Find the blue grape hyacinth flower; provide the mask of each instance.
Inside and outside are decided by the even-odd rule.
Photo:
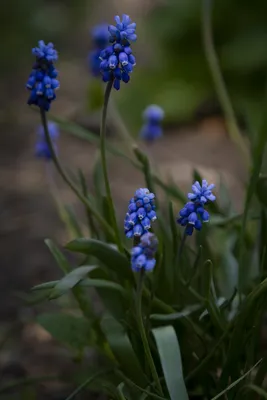
[[[136,28],[136,24],[132,22],[129,16],[124,14],[121,20],[119,16],[115,16],[116,26],[111,25],[108,27],[110,35],[109,39],[110,45],[101,52],[100,57],[101,61],[100,66],[100,70],[104,82],[113,81],[113,86],[116,90],[120,90],[120,84],[121,80],[126,83],[128,83],[130,79],[130,75],[136,63],[135,57],[132,53],[131,45],[130,41],[134,41],[138,38],[135,33]]]
[[[88,64],[90,68],[92,74],[97,77],[101,75],[100,72],[100,64],[101,62],[100,57],[101,51],[105,49],[108,46],[109,42],[109,36],[110,36],[107,24],[99,24],[101,25],[97,25],[92,29],[91,33],[93,48],[89,53],[88,58]]]
[[[156,105],[149,105],[145,110],[143,114],[144,122],[144,124],[140,132],[140,137],[144,140],[149,141],[153,141],[157,139],[162,136],[162,128],[161,123],[164,117],[164,112],[162,108]]]
[[[188,199],[192,201],[198,202],[204,204],[208,202],[209,201],[213,201],[217,198],[212,194],[212,189],[214,189],[215,185],[213,184],[208,185],[208,183],[206,180],[202,180],[202,186],[197,180],[192,186],[192,192],[194,193],[188,193]]]
[[[155,195],[146,188],[139,188],[135,193],[134,197],[129,201],[128,210],[124,222],[124,227],[126,238],[139,237],[146,233],[151,227],[151,222],[154,222],[157,218],[155,210]]]
[[[45,137],[44,126],[40,125],[37,130],[37,139],[35,147],[35,154],[37,158],[41,158],[46,160],[49,161],[53,158],[51,153]],[[52,141],[54,149],[56,153],[58,152],[57,143],[56,143],[59,136],[59,130],[58,125],[54,123],[49,121],[47,127],[48,127],[48,131]]]
[[[140,243],[136,246],[132,248],[131,255],[131,267],[134,272],[139,272],[142,270],[149,272],[153,270],[156,264],[155,256],[158,246],[158,241],[155,235],[147,231],[140,239]]]
[[[180,210],[178,220],[177,218],[177,223],[185,227],[185,234],[189,236],[193,234],[194,229],[198,230],[202,230],[202,224],[208,222],[210,217],[208,211],[203,207],[210,202],[214,201],[216,198],[212,191],[215,186],[214,184],[208,185],[207,180],[202,180],[202,186],[197,180],[192,186],[192,193],[188,193],[189,202]]]
[[[59,89],[59,81],[57,80],[58,72],[55,67],[54,63],[58,58],[58,54],[54,47],[52,43],[45,44],[44,41],[39,41],[38,46],[32,49],[32,53],[36,58],[36,62],[34,63],[32,71],[29,77],[26,85],[27,89],[31,92],[28,102],[29,105],[35,105],[46,111],[49,111],[51,103],[56,97],[55,90]]]

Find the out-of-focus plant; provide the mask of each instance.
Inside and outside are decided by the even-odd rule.
[[[80,237],[82,223],[77,218],[68,221],[75,238],[64,247],[70,252],[81,256],[72,262],[51,240],[45,241],[64,275],[60,280],[41,284],[33,288],[33,293],[40,292],[43,300],[54,300],[69,295],[73,296],[81,312],[76,316],[63,309],[60,313],[43,314],[38,317],[38,322],[60,342],[83,359],[87,346],[95,347],[101,357],[102,369],[94,368],[91,376],[83,364],[78,371],[86,377],[68,398],[72,399],[88,386],[107,394],[109,398],[123,400],[210,398],[214,399],[267,396],[263,387],[266,374],[267,361],[262,351],[262,323],[266,308],[267,278],[266,243],[267,243],[266,178],[261,172],[263,155],[266,141],[267,117],[264,109],[262,124],[251,152],[250,173],[243,213],[235,214],[229,204],[232,198],[223,184],[217,189],[216,198],[213,192],[214,187],[194,171],[192,191],[186,196],[173,184],[164,182],[152,169],[147,155],[134,144],[130,155],[106,140],[106,117],[112,88],[119,90],[121,81],[128,82],[135,63],[132,53],[132,41],[136,40],[136,26],[126,14],[122,18],[116,17],[116,26],[109,26],[110,46],[101,53],[101,70],[106,86],[104,99],[100,137],[96,137],[85,129],[72,123],[56,119],[60,128],[100,145],[100,157],[92,173],[95,186],[94,194],[89,192],[83,172],[68,174],[57,156],[47,120],[47,113],[55,96],[55,64],[57,53],[52,44],[39,43],[39,47],[32,50],[37,59],[27,85],[31,92],[29,102],[39,107],[49,153],[59,174],[85,207],[89,233],[87,237]],[[118,225],[108,173],[107,152],[113,153],[143,172],[144,179],[130,201],[123,226]],[[104,311],[97,314],[91,301],[88,288],[94,288],[103,304]],[[205,16],[210,19],[209,0],[203,0]],[[182,204],[182,208],[176,219],[173,209]],[[160,201],[158,194],[159,188],[164,195]],[[213,75],[218,66],[211,64]]]
[[[144,28],[146,33],[140,40],[145,48],[147,37],[154,51],[149,48],[147,57],[138,61],[142,64],[138,69],[137,73],[138,77],[133,83],[131,93],[122,93],[120,100],[120,105],[127,120],[136,127],[136,123],[139,119],[140,112],[151,99],[155,102],[162,105],[165,110],[167,121],[180,121],[191,119],[197,109],[208,100],[216,100],[216,95],[203,48],[203,37],[201,25],[201,2],[193,0],[151,2],[152,6],[148,14]],[[265,0],[256,0],[252,8],[250,0],[218,0],[214,2],[213,13],[214,40],[222,70],[236,111],[247,119],[253,119],[253,123],[259,123],[260,115],[259,105],[261,105],[264,93],[263,84],[267,63],[266,47],[267,29],[267,6]],[[131,112],[128,108],[131,103]]]

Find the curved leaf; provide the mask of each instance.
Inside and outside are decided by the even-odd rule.
[[[172,326],[167,326],[158,328],[152,330],[158,349],[162,367],[167,386],[171,399],[172,400],[188,400],[188,396],[183,376],[182,362],[181,358],[180,349],[175,330]]]
[[[93,239],[87,238],[79,238],[72,241],[66,245],[67,249],[72,251],[89,255],[89,254],[95,257],[102,262],[109,268],[118,274],[118,276],[130,280],[134,282],[132,271],[128,260],[126,256],[115,249],[109,244]]]
[[[59,297],[69,290],[76,286],[87,274],[97,268],[96,266],[83,266],[73,270],[62,278],[61,280],[57,282],[52,291],[50,295],[50,299],[55,299]]]
[[[127,297],[127,293],[125,289],[120,285],[114,282],[108,280],[100,279],[91,279],[87,278],[82,280],[77,283],[77,285],[85,287],[91,287],[100,288],[105,289],[103,288],[112,289],[118,291]],[[32,288],[32,290],[42,290],[53,289],[62,281],[50,281],[52,282],[47,282],[43,284],[37,285]]]

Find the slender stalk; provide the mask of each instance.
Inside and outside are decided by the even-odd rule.
[[[40,108],[41,119],[44,129],[45,136],[49,149],[51,153],[52,159],[57,170],[60,175],[65,182],[67,184],[80,200],[88,209],[95,217],[102,226],[108,233],[114,237],[114,232],[112,228],[108,224],[104,218],[94,209],[92,205],[87,198],[83,195],[72,181],[67,175],[63,169],[54,150],[54,147],[49,133],[47,124],[46,113],[44,109]]]
[[[152,377],[154,381],[158,391],[161,396],[163,396],[163,393],[159,378],[157,372],[153,359],[150,349],[143,321],[142,312],[142,298],[143,284],[144,272],[142,269],[139,275],[139,279],[138,279],[136,304],[137,314],[137,320],[140,333],[143,344],[146,357],[151,371]]]
[[[249,150],[241,133],[239,129],[237,121],[231,101],[225,85],[220,67],[219,62],[215,49],[213,40],[211,18],[212,4],[212,0],[203,0],[202,26],[203,30],[203,38],[204,48],[211,73],[220,103],[225,115],[228,129],[231,139],[240,149],[243,154],[247,166],[251,165],[250,164],[250,155]]]
[[[130,152],[132,152],[132,147],[137,144],[136,143],[133,137],[128,130],[117,108],[115,103],[113,102],[111,98],[109,102],[110,114],[111,119],[112,117],[112,122],[118,131],[122,139],[125,143],[128,148],[129,148]]]
[[[109,180],[108,176],[106,156],[106,148],[105,144],[106,134],[106,123],[108,104],[113,84],[113,80],[107,83],[104,99],[104,103],[102,115],[100,134],[100,143],[101,159],[104,179],[110,215],[112,223],[114,230],[116,242],[119,249],[122,252],[123,248],[117,223],[115,210],[112,197]]]

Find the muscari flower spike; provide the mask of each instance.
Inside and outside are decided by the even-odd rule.
[[[38,46],[32,49],[32,54],[36,57],[36,61],[34,65],[31,73],[28,79],[26,86],[31,92],[28,102],[29,105],[35,105],[45,110],[45,111],[49,111],[51,103],[56,97],[55,90],[59,88],[59,81],[57,80],[58,72],[54,66],[54,62],[58,60],[58,54],[51,42],[46,45],[42,40],[38,42]]]
[[[126,238],[139,237],[146,233],[151,227],[151,222],[154,222],[157,218],[155,210],[155,195],[146,188],[139,188],[135,193],[134,197],[129,201],[128,210],[124,222],[124,227]]]
[[[37,158],[41,158],[46,160],[48,161],[52,159],[52,156],[48,145],[46,140],[45,135],[44,129],[42,125],[40,125],[37,130],[37,139],[35,147],[35,154]],[[49,121],[48,124],[48,131],[52,141],[55,152],[57,153],[58,149],[57,148],[57,144],[56,142],[59,136],[59,130],[58,125],[54,123]]]
[[[188,193],[188,199],[192,201],[190,201],[180,210],[179,214],[179,218],[177,219],[177,223],[185,227],[185,234],[190,236],[193,234],[194,228],[197,230],[202,230],[202,223],[209,222],[209,214],[207,210],[203,207],[210,202],[214,201],[216,198],[212,191],[215,186],[214,184],[207,185],[209,184],[206,180],[202,180],[202,186],[197,180],[192,186],[192,193]]]
[[[128,15],[123,14],[122,19],[118,16],[115,17],[116,26],[110,25],[108,28],[110,34],[109,41],[112,44],[101,52],[100,57],[102,61],[100,64],[100,69],[104,82],[113,81],[113,85],[116,90],[120,90],[120,81],[128,83],[130,79],[130,75],[136,63],[134,55],[133,56],[130,41],[136,41],[137,37],[135,33],[136,27],[136,23],[133,23]]]
[[[144,124],[140,132],[140,137],[145,140],[148,141],[153,141],[157,139],[162,136],[162,128],[161,123],[164,117],[164,112],[162,108],[156,105],[149,105],[145,110],[143,114],[144,122]]]
[[[105,49],[108,46],[109,42],[109,37],[110,35],[108,29],[108,25],[106,24],[99,24],[101,25],[97,25],[92,29],[91,33],[93,48],[89,53],[88,58],[88,64],[92,73],[96,77],[100,75],[100,64],[101,62],[100,57],[101,51]]]
[[[155,235],[147,231],[140,239],[140,243],[136,246],[132,248],[131,255],[131,267],[134,272],[139,272],[143,269],[147,272],[152,271],[154,268],[156,263],[155,256],[158,246],[158,241]]]

